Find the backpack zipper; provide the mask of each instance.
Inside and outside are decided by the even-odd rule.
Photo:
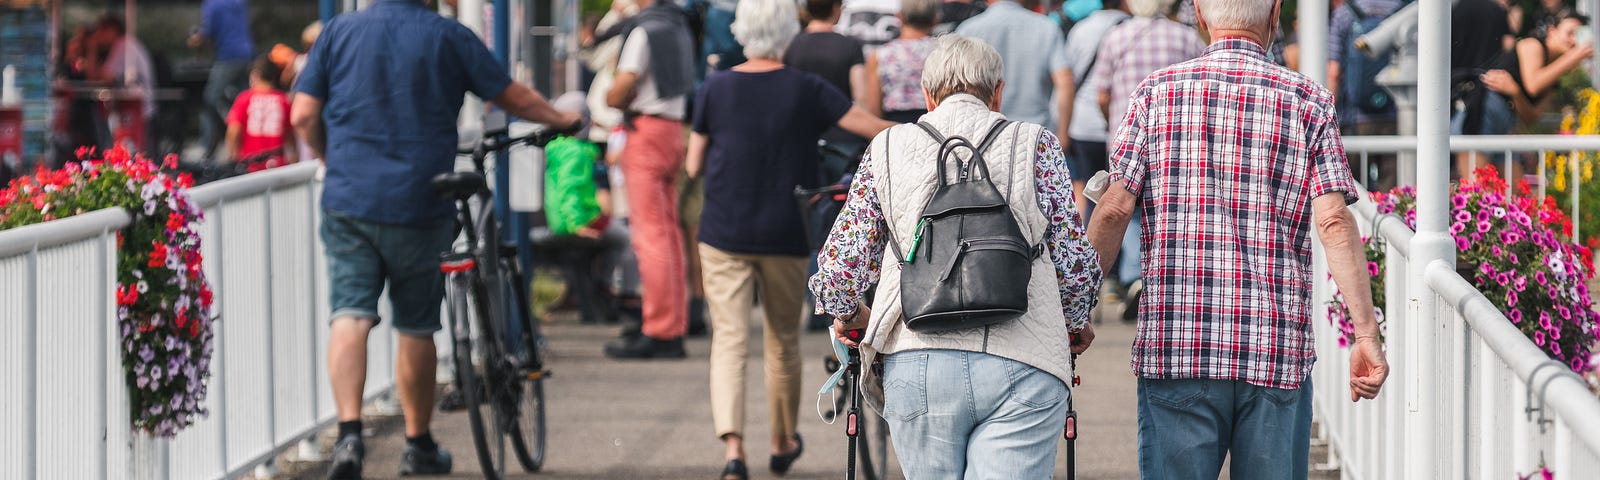
[[[953,271],[961,256],[968,251],[987,250],[1003,250],[1017,253],[1026,257],[1030,249],[1023,247],[1020,243],[1009,237],[986,237],[961,241],[957,250],[951,257],[945,268],[944,272],[940,279],[940,283],[944,283],[953,275]]]
[[[914,263],[917,251],[928,223],[929,219],[924,217],[917,223],[916,231],[909,251],[903,263]]]

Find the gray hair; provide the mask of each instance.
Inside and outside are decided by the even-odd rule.
[[[1195,0],[1200,15],[1210,29],[1229,29],[1252,30],[1269,28],[1273,23],[1272,14],[1278,0]]]
[[[953,94],[964,93],[973,95],[986,102],[991,102],[1002,80],[1003,66],[999,53],[992,47],[980,40],[955,34],[948,34],[938,38],[936,46],[926,59],[921,82],[923,89],[937,101],[942,101]]]
[[[799,33],[800,27],[797,6],[794,0],[741,0],[738,5],[735,14],[736,19],[731,26],[731,30],[736,40],[744,47],[743,51],[746,57],[776,60],[781,58],[794,37]]]
[[[899,12],[903,25],[924,29],[930,29],[938,24],[943,4],[941,0],[901,0],[900,10]]]
[[[1125,4],[1128,9],[1130,14],[1137,17],[1161,17],[1168,14],[1176,3],[1176,0],[1126,0]],[[1237,2],[1241,0],[1228,0]]]

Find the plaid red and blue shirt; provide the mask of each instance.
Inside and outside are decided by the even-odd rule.
[[[1270,63],[1263,48],[1249,39],[1225,38],[1213,43],[1201,57],[1157,71],[1143,81],[1129,98],[1128,111],[1110,146],[1113,177],[1141,198],[1144,291],[1131,361],[1136,376],[1155,379],[1205,378],[1244,381],[1254,385],[1290,389],[1299,388],[1315,361],[1311,316],[1312,198],[1340,191],[1348,204],[1356,201],[1358,191],[1344,155],[1332,93],[1305,76]]]

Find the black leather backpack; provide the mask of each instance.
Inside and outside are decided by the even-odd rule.
[[[1011,121],[1000,120],[993,125],[980,143],[975,146],[967,139],[957,136],[946,138],[926,122],[917,124],[940,144],[937,160],[939,185],[923,209],[912,238],[909,254],[903,254],[891,231],[890,246],[901,263],[901,300],[907,329],[924,333],[987,326],[1019,317],[1028,310],[1028,289],[1033,261],[1043,251],[1040,245],[1031,245],[1023,235],[1006,198],[995,188],[982,155]],[[946,164],[954,161],[958,173],[955,182],[947,182]],[[957,153],[960,149],[972,152],[964,165]],[[889,179],[887,163],[884,178]]]

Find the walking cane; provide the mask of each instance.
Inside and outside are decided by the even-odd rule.
[[[1073,406],[1074,393],[1069,393],[1067,401],[1068,410],[1065,424],[1063,437],[1066,442],[1066,463],[1068,480],[1075,480],[1075,452],[1075,441],[1077,437],[1076,424],[1076,413]],[[1076,374],[1075,369],[1077,354],[1072,354],[1072,363],[1075,371],[1072,381],[1072,387],[1076,387],[1081,384],[1081,378]]]
[[[850,388],[851,394],[850,407],[847,412],[846,423],[846,432],[848,440],[846,480],[856,480],[857,452],[860,408],[863,396],[859,384],[861,362],[858,347],[850,349],[849,359],[846,366],[846,381]],[[865,335],[862,329],[846,330],[845,334],[852,340],[859,343]]]

